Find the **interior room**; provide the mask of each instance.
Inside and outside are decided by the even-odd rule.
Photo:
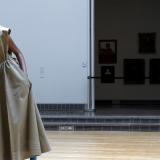
[[[143,115],[160,114],[159,107],[160,101],[160,96],[159,92],[160,86],[160,52],[159,41],[160,25],[159,20],[160,16],[159,7],[159,1],[141,0],[130,1],[124,0],[119,1],[113,0],[108,1],[104,0],[99,1],[95,0],[95,77],[100,77],[95,80],[95,92],[96,110],[100,106],[104,107],[103,113],[116,114]]]

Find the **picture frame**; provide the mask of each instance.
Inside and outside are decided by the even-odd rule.
[[[149,67],[149,72],[150,84],[158,84],[159,86],[160,82],[160,59],[158,58],[159,59],[153,58],[151,60],[150,58]]]
[[[143,59],[124,59],[123,67],[124,69],[123,68],[124,72],[123,70],[124,78],[124,84],[129,84],[127,85],[131,84],[129,85],[134,84],[145,84],[145,60]]]
[[[152,33],[139,33],[139,53],[142,54],[152,54],[156,53],[156,33],[154,32],[150,32]]]
[[[99,58],[98,56],[99,62],[99,64],[116,64],[117,62],[117,40],[113,39],[111,40],[99,40],[98,44],[99,54]]]
[[[101,83],[115,83],[115,66],[101,66]]]

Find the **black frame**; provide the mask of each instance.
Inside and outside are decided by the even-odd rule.
[[[154,32],[150,32],[152,33],[139,33],[139,53],[142,54],[152,54],[156,53],[156,33]]]
[[[123,63],[124,67],[123,65],[124,69],[124,84],[144,84],[145,82],[145,60],[143,59],[124,59],[124,65]]]
[[[115,81],[115,67],[113,66],[101,66],[101,83],[114,83]],[[106,74],[106,70],[108,73],[109,74]]]
[[[113,39],[109,40],[99,40],[98,44],[99,54],[99,58],[98,56],[99,60],[99,64],[116,64],[117,62],[117,40]],[[111,46],[108,48],[109,50],[106,49],[106,46],[109,45]],[[107,53],[108,51],[108,55]]]
[[[160,59],[150,59],[149,72],[150,76],[149,74],[150,80],[150,84],[160,84]]]

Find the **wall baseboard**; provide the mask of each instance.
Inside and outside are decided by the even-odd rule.
[[[61,112],[76,112],[74,111],[78,112],[81,112],[85,110],[85,108],[86,104],[37,104],[38,108],[40,112],[46,112],[50,111]]]
[[[98,105],[115,105],[113,104],[120,105],[160,105],[160,100],[115,100],[117,101],[113,100],[95,100],[95,104]],[[115,103],[116,102],[118,103]]]

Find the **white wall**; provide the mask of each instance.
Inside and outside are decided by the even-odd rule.
[[[22,51],[26,59],[28,68],[29,76],[33,83],[34,93],[38,103],[87,103],[87,59],[89,52],[89,0],[47,0],[43,1],[35,0],[29,0],[25,1],[19,0],[10,1],[10,0],[1,1],[0,18],[0,25],[9,26],[12,30],[12,36],[18,46]]]
[[[118,43],[117,63],[115,67],[116,76],[123,76],[123,58],[144,58],[146,63],[146,76],[149,76],[149,58],[160,58],[160,44],[159,46],[160,40],[160,0],[96,0],[96,51],[96,75],[100,75],[100,66],[102,66],[98,64],[98,40],[103,39],[117,39]],[[150,85],[147,79],[145,85],[124,85],[123,80],[118,80],[113,84],[102,84],[97,79],[96,84],[96,99],[123,100],[131,99],[132,100],[136,99],[137,100],[150,100],[148,99],[155,100],[160,99],[160,85]],[[157,53],[152,55],[140,55],[138,52],[138,32],[157,32]]]

